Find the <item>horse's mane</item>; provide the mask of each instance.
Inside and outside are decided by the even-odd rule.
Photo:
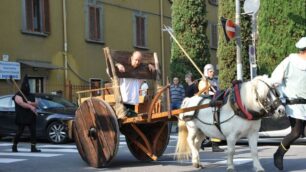
[[[265,98],[267,95],[269,91],[269,86],[268,88],[266,84],[271,85],[269,79],[267,75],[260,75],[249,81],[243,83],[241,87],[241,91],[240,92],[242,101],[247,109],[251,109],[259,112],[260,108],[261,109],[258,105],[257,101],[256,100],[256,91],[258,94],[259,98]]]

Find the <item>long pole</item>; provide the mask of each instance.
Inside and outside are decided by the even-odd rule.
[[[242,62],[241,55],[241,43],[240,26],[240,0],[236,0],[236,21],[235,19],[236,29],[235,33],[236,35],[236,53],[237,69],[237,80],[243,80]]]
[[[172,38],[180,48],[190,61],[201,75],[203,79],[204,78],[205,78],[203,73],[202,72],[191,58],[185,50],[178,41],[171,31],[172,30],[168,27],[166,26],[164,26],[166,31],[169,33]]]

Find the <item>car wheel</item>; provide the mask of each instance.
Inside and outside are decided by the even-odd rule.
[[[56,122],[52,122],[47,128],[47,137],[50,142],[57,144],[64,143],[68,140],[68,136],[67,125],[64,123],[57,121]]]

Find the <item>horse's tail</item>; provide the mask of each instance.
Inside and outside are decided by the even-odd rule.
[[[181,120],[178,120],[178,139],[176,147],[176,150],[175,159],[179,160],[188,159],[190,158],[191,152],[188,144],[187,141],[188,132],[185,121]]]

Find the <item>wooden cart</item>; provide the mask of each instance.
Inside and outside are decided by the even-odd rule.
[[[127,68],[125,73],[119,73],[114,66],[116,62],[124,64],[128,62],[131,52],[117,51],[112,51],[108,48],[103,48],[106,60],[109,75],[112,81],[111,85],[107,83],[105,88],[81,91],[77,92],[80,106],[77,111],[73,127],[74,136],[78,151],[84,161],[93,167],[103,167],[108,166],[116,155],[120,141],[119,136],[121,132],[126,138],[127,145],[132,154],[139,160],[144,161],[148,161],[157,160],[163,153],[168,145],[170,134],[168,124],[169,121],[177,121],[177,115],[182,112],[192,111],[198,109],[207,107],[210,105],[204,105],[182,109],[174,110],[170,111],[169,83],[165,86],[161,86],[160,81],[158,59],[156,53],[144,53],[143,64],[154,64],[157,70],[154,74],[147,71],[141,71],[133,72],[133,70]],[[139,97],[140,103],[135,107],[135,111],[138,116],[121,119],[116,118],[118,113],[124,113],[124,109],[119,88],[119,79],[124,77],[129,78],[147,79],[152,81],[154,88],[152,92],[145,98],[141,96]],[[93,92],[98,93],[98,96],[92,96]]]

